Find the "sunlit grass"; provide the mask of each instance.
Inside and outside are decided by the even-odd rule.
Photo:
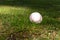
[[[18,13],[22,14],[27,11],[30,10],[29,8],[25,7],[19,7],[7,6],[0,6],[0,14],[20,14]]]

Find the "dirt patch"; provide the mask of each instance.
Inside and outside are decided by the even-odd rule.
[[[12,33],[8,35],[6,40],[40,40],[42,37],[42,40],[43,40],[43,38],[54,40],[56,36],[57,32],[53,30],[48,30],[42,29],[44,30],[40,29],[40,30],[36,28],[34,28],[30,30],[24,30],[17,32]]]

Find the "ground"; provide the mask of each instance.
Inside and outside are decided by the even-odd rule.
[[[2,5],[0,7],[0,40],[60,40],[60,12],[58,7],[44,8],[39,8],[29,7],[23,6],[25,7],[17,6],[8,6],[4,5],[6,6]],[[40,12],[43,18],[42,22],[39,24],[31,23],[29,19],[29,17],[32,12]]]

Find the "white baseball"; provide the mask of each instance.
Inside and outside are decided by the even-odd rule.
[[[31,14],[29,18],[31,22],[37,23],[41,23],[42,19],[42,15],[38,12],[35,12],[31,13]]]

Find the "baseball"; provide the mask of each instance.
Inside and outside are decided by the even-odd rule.
[[[41,23],[42,21],[42,15],[38,12],[35,12],[31,13],[31,14],[29,18],[31,22],[37,23]]]

